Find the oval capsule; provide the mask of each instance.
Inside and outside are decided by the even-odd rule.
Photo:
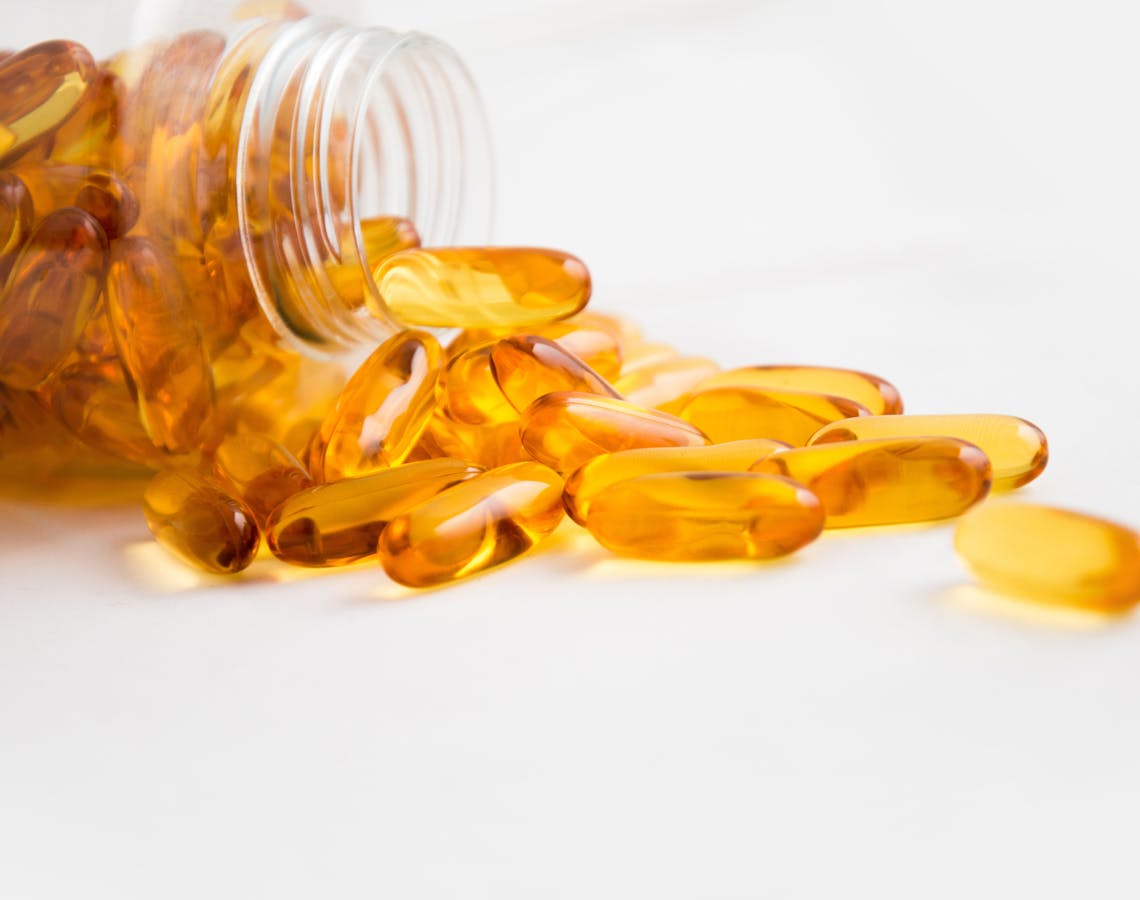
[[[76,110],[56,131],[50,143],[50,150],[44,154],[54,162],[125,170],[119,157],[122,150],[119,130],[122,104],[126,89],[120,77],[103,64],[93,76],[91,87]]]
[[[993,470],[993,489],[997,491],[1014,489],[1031,481],[1045,468],[1048,458],[1048,445],[1044,433],[1030,422],[1012,416],[992,414],[955,414],[951,415],[917,415],[873,416],[834,422],[820,429],[809,441],[812,445],[838,441],[862,440],[891,437],[942,436],[954,437],[977,445],[989,457]]]
[[[375,555],[379,536],[389,521],[452,486],[475,476],[484,470],[463,460],[442,458],[402,465],[359,477],[314,486],[290,496],[270,514],[266,526],[267,543],[272,553],[284,562],[299,566],[322,567],[345,565]]]
[[[623,348],[623,361],[621,373],[622,378],[644,369],[655,367],[675,362],[681,359],[682,355],[678,349],[670,344],[659,342],[639,342]]]
[[[438,413],[432,417],[414,452],[408,458],[428,458],[449,457],[460,458],[490,469],[518,462],[531,461],[531,457],[522,446],[517,422],[477,426],[453,421]]]
[[[599,454],[645,447],[697,447],[709,444],[709,439],[696,427],[667,413],[643,408],[621,400],[589,394],[567,392],[549,394],[535,402],[523,414],[519,435],[523,446],[534,459],[564,474],[568,474]]]
[[[492,344],[485,344],[466,351],[454,357],[447,365],[442,376],[441,403],[449,418],[457,422],[471,425],[496,424],[517,420],[518,413],[505,396],[498,383],[491,367],[491,356]]]
[[[2,287],[20,251],[32,228],[34,217],[34,206],[32,196],[24,182],[12,172],[0,172],[0,287]]]
[[[786,442],[794,446],[804,445],[824,425],[834,421],[868,414],[865,408],[853,401],[840,397],[804,392],[766,390],[748,387],[721,387],[696,390],[685,402],[678,415],[698,427],[715,442],[762,437]]]
[[[621,371],[621,347],[608,322],[597,322],[589,318],[592,313],[582,313],[560,321],[530,325],[522,332],[516,329],[473,328],[463,329],[447,346],[447,357],[453,358],[468,350],[522,333],[531,334],[550,340],[579,359],[606,380],[616,379]]]
[[[592,499],[586,521],[587,528],[602,545],[619,554],[648,559],[674,561],[701,561],[731,559],[766,559],[789,554],[816,539],[824,525],[824,512],[821,503],[806,487],[783,477],[739,472],[675,472],[641,476],[609,486]]]
[[[235,492],[251,509],[259,526],[264,526],[271,512],[290,497],[314,485],[311,477],[298,458],[279,442],[265,435],[246,433],[228,435],[220,444],[214,456],[214,472],[219,481],[234,488]]]
[[[752,471],[789,477],[805,485],[823,502],[829,528],[887,525],[940,520],[957,516],[987,496],[991,481],[991,462],[977,446],[952,438],[912,438],[838,442],[777,452],[754,464]]]
[[[700,388],[729,387],[753,387],[770,390],[789,390],[823,394],[846,398],[856,402],[875,415],[902,413],[903,408],[902,399],[894,385],[876,375],[855,370],[816,366],[764,365],[739,368],[712,375],[701,384]]]
[[[589,299],[591,286],[588,270],[580,260],[560,251],[529,248],[445,248],[407,250],[386,258],[373,274],[388,313],[405,324],[447,327],[517,327],[564,318],[580,310]]]
[[[329,279],[337,293],[352,307],[362,306],[368,290],[365,280],[370,278],[371,271],[382,261],[395,253],[420,246],[420,238],[412,222],[406,218],[394,216],[382,216],[362,219],[360,223],[359,247],[354,239],[343,244],[339,261],[325,266]]]
[[[616,382],[615,387],[624,398],[639,405],[655,408],[675,414],[682,409],[689,396],[697,386],[719,371],[719,366],[711,360],[701,357],[678,357],[643,366],[625,374]]]
[[[956,527],[955,548],[970,571],[986,586],[1027,599],[1112,614],[1126,611],[1140,602],[1140,534],[1122,525],[1078,512],[1039,505],[1015,503],[988,503],[964,517]]]
[[[602,377],[553,341],[533,335],[521,335],[500,340],[490,347],[490,366],[498,387],[514,409],[521,412],[537,399],[550,393],[573,391],[621,399],[617,391]]]
[[[381,534],[377,554],[386,573],[396,582],[413,587],[426,587],[460,579],[495,568],[520,557],[556,528],[563,516],[561,479],[549,469],[534,462],[523,462],[488,471],[448,489],[392,520]]]
[[[110,240],[128,233],[139,217],[139,204],[131,189],[121,177],[108,170],[78,165],[55,165],[47,163],[22,164],[15,170],[28,186],[37,209],[50,210],[72,206],[85,210],[97,220]]]
[[[789,446],[783,442],[760,439],[753,439],[699,447],[660,447],[628,450],[596,456],[573,472],[566,482],[563,501],[571,518],[585,526],[591,500],[611,485],[643,475],[671,472],[746,471],[757,462]]]
[[[259,545],[259,534],[252,512],[238,499],[230,495],[217,483],[191,469],[173,469],[158,474],[149,483],[144,491],[143,506],[147,525],[159,544],[188,564],[215,574],[234,574],[246,568],[252,561]]]

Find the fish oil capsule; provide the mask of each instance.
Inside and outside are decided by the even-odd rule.
[[[644,342],[640,327],[631,319],[617,315],[604,313],[592,308],[573,317],[568,321],[578,327],[601,330],[607,332],[617,341],[620,353],[624,355],[638,345]]]
[[[566,320],[531,326],[522,331],[511,329],[464,329],[447,345],[447,356],[452,359],[470,350],[503,339],[524,334],[534,335],[552,341],[562,349],[576,357],[606,380],[615,379],[621,372],[621,351],[617,340],[610,332],[599,327],[579,322],[581,314]]]
[[[1140,536],[1133,529],[1099,518],[1049,506],[1014,503],[988,503],[963,518],[955,532],[955,548],[969,569],[985,585],[1023,598],[1111,614],[1124,612],[1140,601]]]
[[[482,469],[462,460],[443,458],[397,466],[366,475],[314,486],[292,495],[271,512],[265,527],[268,547],[276,557],[290,564],[311,567],[323,567],[344,565],[373,556],[381,533],[389,521],[448,488],[480,473]]]
[[[351,377],[315,437],[309,453],[309,470],[317,481],[331,481],[362,474],[397,464],[407,456],[421,435],[431,415],[442,361],[442,349],[434,337],[423,331],[406,331],[394,335],[378,347]]]
[[[523,446],[534,459],[564,474],[568,474],[599,454],[646,447],[701,447],[711,442],[699,429],[681,419],[659,411],[646,409],[624,401],[590,394],[566,392],[549,394],[532,404],[523,414],[520,435]]]
[[[658,342],[640,342],[623,349],[623,363],[621,373],[623,377],[643,369],[658,366],[676,361],[682,358],[680,351],[670,344]]]
[[[531,461],[531,457],[522,446],[517,421],[485,425],[473,425],[454,421],[437,412],[432,418],[424,432],[414,454],[409,455],[409,459],[448,457],[463,459],[489,469],[517,462]]]
[[[88,212],[98,221],[109,239],[114,239],[128,233],[139,217],[139,204],[127,183],[113,172],[88,166],[37,164],[22,164],[15,170],[29,187],[36,209],[47,210],[75,206]]]
[[[214,473],[220,482],[230,485],[251,510],[259,526],[264,527],[270,513],[291,496],[314,485],[304,465],[278,441],[261,434],[234,434],[226,437],[217,449],[214,459]]]
[[[176,454],[195,450],[202,441],[214,410],[214,384],[210,367],[179,272],[159,244],[145,238],[126,238],[113,243],[106,295],[107,314],[118,355],[136,393],[142,423],[156,445]]]
[[[676,472],[645,475],[610,485],[591,500],[585,525],[602,545],[618,554],[656,560],[697,561],[732,559],[765,559],[789,554],[814,540],[822,530],[825,515],[820,501],[806,488],[792,480],[776,476],[735,472]]]
[[[764,365],[739,368],[712,375],[699,386],[703,388],[724,387],[754,387],[763,389],[801,391],[843,397],[857,402],[874,415],[902,413],[903,407],[901,397],[894,385],[873,374],[848,369],[813,366]]]
[[[571,354],[552,341],[532,335],[509,337],[496,343],[490,348],[490,364],[496,383],[513,408],[520,412],[540,397],[556,392],[574,391],[621,399],[616,390],[603,378]]]
[[[47,141],[61,124],[73,113],[84,98],[96,72],[96,66],[89,52],[83,46],[65,41],[52,41],[31,47],[0,62],[0,166],[6,166],[36,144]]]
[[[678,357],[639,367],[625,374],[616,382],[615,387],[624,398],[639,405],[656,408],[675,414],[681,410],[693,390],[711,376],[719,372],[719,366],[711,360],[701,357]]]
[[[125,87],[119,76],[103,65],[94,75],[91,87],[76,110],[56,131],[45,155],[54,162],[108,168],[118,166],[121,138],[119,132],[120,116]]]
[[[715,442],[761,437],[783,441],[794,446],[804,445],[822,426],[834,421],[868,414],[866,408],[855,402],[841,397],[803,392],[766,390],[748,387],[723,387],[698,389],[685,402],[678,415],[698,427]]]
[[[591,500],[612,484],[644,475],[672,472],[746,471],[757,462],[789,446],[781,442],[762,439],[753,439],[699,447],[661,447],[629,450],[597,456],[580,467],[567,479],[564,492],[564,503],[569,514],[579,524],[585,525]]]
[[[43,218],[29,236],[15,262],[0,298],[0,380],[14,387],[28,389],[38,386],[62,366],[67,356],[76,345],[98,299],[107,265],[107,240],[100,226],[88,213],[70,208],[56,211]]]
[[[819,498],[825,508],[828,528],[886,525],[939,520],[958,516],[987,495],[991,479],[991,464],[983,452],[972,444],[952,438],[931,437],[839,442],[777,452],[754,464],[751,471],[785,476],[803,484]]]
[[[20,250],[31,230],[34,216],[34,207],[32,197],[23,181],[11,172],[0,172],[0,288],[4,284]]]
[[[443,248],[407,250],[386,258],[373,274],[388,313],[402,322],[415,325],[449,327],[519,327],[565,318],[580,310],[589,299],[591,287],[588,270],[578,258],[553,250],[527,248]]]
[[[174,469],[157,474],[144,490],[143,505],[147,525],[157,541],[166,549],[192,566],[217,574],[234,574],[246,568],[252,561],[259,545],[259,533],[252,513],[244,503],[229,494],[217,483],[191,469]]]
[[[556,528],[563,516],[561,479],[549,469],[534,462],[523,462],[488,471],[446,490],[391,521],[381,535],[377,550],[384,571],[394,580],[410,587],[425,587],[464,578],[502,565],[521,556]]]
[[[420,247],[420,238],[412,222],[405,218],[394,216],[382,216],[360,220],[360,250],[347,240],[341,249],[342,262],[327,266],[329,278],[338,294],[354,307],[363,305],[368,289],[358,260],[363,260],[369,272],[389,256],[406,249]]]
[[[441,403],[448,416],[455,421],[471,425],[496,424],[517,420],[518,414],[501,389],[491,367],[491,353],[493,344],[485,344],[460,353],[449,362],[442,377]]]
[[[1012,489],[1030,482],[1040,474],[1048,460],[1047,439],[1040,429],[1028,421],[1011,416],[990,414],[954,414],[950,415],[915,415],[873,416],[835,422],[820,429],[809,441],[812,445],[838,441],[866,440],[874,438],[948,435],[975,444],[989,457],[993,468],[993,487],[995,491]]]

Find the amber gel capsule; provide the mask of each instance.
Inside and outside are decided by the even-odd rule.
[[[32,227],[34,216],[34,207],[31,195],[23,181],[11,172],[0,172],[0,286],[2,286],[18,254]]]
[[[568,474],[599,454],[645,447],[700,447],[711,443],[701,431],[690,424],[669,414],[644,408],[619,400],[590,394],[567,392],[549,394],[532,404],[523,414],[520,435],[524,447],[533,458],[561,473]]]
[[[604,379],[581,361],[552,341],[533,335],[522,335],[501,340],[492,346],[490,352],[490,365],[497,384],[514,409],[521,412],[541,396],[561,391],[574,391],[621,399],[617,391]]]
[[[165,548],[189,564],[216,574],[233,574],[246,568],[254,558],[259,542],[259,533],[252,513],[244,503],[229,494],[214,481],[188,469],[178,469],[158,473],[144,491],[143,506],[147,525],[157,541]]]
[[[589,299],[591,286],[588,270],[578,258],[555,250],[524,248],[443,248],[406,250],[389,257],[376,268],[374,276],[388,312],[406,324],[447,327],[515,327],[565,318],[580,310]]]
[[[615,383],[615,387],[624,398],[639,405],[656,408],[675,414],[681,410],[693,390],[719,371],[719,366],[711,360],[701,357],[678,357],[639,367],[625,374]]]
[[[982,583],[997,590],[1030,599],[1105,613],[1121,613],[1140,602],[1140,536],[1133,530],[1113,522],[1067,510],[1032,504],[990,503],[965,516],[956,528],[955,547],[967,566]]]
[[[767,390],[749,387],[716,387],[696,390],[686,401],[678,414],[699,428],[715,442],[762,437],[786,442],[795,446],[804,445],[821,426],[837,420],[868,414],[866,408],[855,402],[841,397],[804,392]]]
[[[661,447],[629,450],[597,456],[580,467],[567,479],[563,499],[569,515],[580,524],[585,525],[591,500],[611,485],[643,475],[671,472],[746,471],[757,462],[789,446],[781,442],[762,439],[753,439],[699,447]]]
[[[835,422],[819,430],[810,440],[810,444],[878,438],[943,435],[953,437],[975,444],[989,457],[993,468],[993,490],[1008,490],[1028,483],[1040,474],[1049,459],[1046,438],[1042,431],[1030,422],[1012,416],[989,414],[956,414],[952,415],[918,415],[874,416]]]
[[[462,330],[447,346],[447,354],[451,359],[466,351],[503,339],[527,334],[541,337],[554,342],[561,348],[576,357],[606,380],[618,378],[621,368],[621,349],[617,338],[605,327],[582,320],[587,314],[583,313],[565,320],[528,326],[523,329],[513,329],[471,328]]]
[[[383,568],[394,581],[413,587],[425,587],[468,577],[518,558],[556,528],[563,516],[561,479],[547,467],[531,462],[523,462],[491,470],[446,490],[391,521],[381,535],[377,550]]]
[[[883,525],[939,520],[957,516],[985,497],[990,487],[991,469],[989,460],[978,447],[958,439],[933,437],[840,442],[780,451],[752,465],[752,471],[787,476],[807,486],[823,503],[829,528]]]
[[[493,344],[485,344],[465,351],[454,357],[447,365],[442,376],[442,387],[440,393],[441,405],[451,419],[470,425],[492,425],[517,420],[518,413],[505,396],[498,383],[491,368],[491,352]]]
[[[776,476],[734,472],[672,473],[645,475],[609,486],[592,499],[585,525],[602,545],[619,554],[657,560],[694,561],[733,559],[765,559],[789,554],[816,539],[824,525],[824,510],[819,500],[806,488],[792,480]]]
[[[43,163],[24,163],[16,170],[31,192],[37,209],[46,210],[74,206],[85,210],[99,222],[110,240],[125,235],[135,224],[139,216],[139,204],[127,183],[113,172],[93,167],[76,165],[54,165]]]
[[[766,365],[740,368],[713,375],[701,384],[701,388],[746,386],[767,389],[813,392],[846,398],[859,403],[873,415],[902,413],[903,407],[901,397],[894,385],[873,374],[848,369],[813,366]]]
[[[231,485],[252,511],[259,526],[264,526],[270,513],[289,497],[313,485],[311,477],[298,458],[279,442],[264,434],[230,434],[222,442],[214,455],[214,473],[222,483]]]
[[[275,556],[290,564],[313,567],[345,565],[374,555],[380,534],[389,521],[451,486],[475,476],[484,470],[463,460],[443,458],[397,466],[368,475],[314,486],[291,496],[272,512],[266,526],[267,544]]]

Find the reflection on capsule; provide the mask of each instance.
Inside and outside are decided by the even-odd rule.
[[[805,392],[768,390],[742,386],[702,388],[690,395],[678,414],[699,428],[715,442],[762,437],[786,442],[794,446],[804,445],[821,426],[837,420],[867,414],[867,410],[856,402],[841,397]]]

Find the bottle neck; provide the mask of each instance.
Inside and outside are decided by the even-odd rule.
[[[490,140],[480,98],[465,67],[448,45],[426,35],[349,27],[330,19],[310,18],[298,21],[261,24],[239,36],[226,52],[230,61],[251,60],[247,99],[243,106],[232,168],[238,230],[254,290],[265,316],[284,339],[310,355],[331,355],[386,337],[403,326],[385,311],[371,272],[362,224],[384,215],[411,219],[425,244],[444,245],[486,242],[490,232],[493,192]]]

